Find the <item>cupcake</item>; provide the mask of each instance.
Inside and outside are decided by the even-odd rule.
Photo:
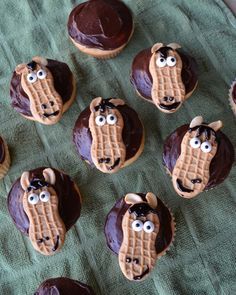
[[[230,105],[234,113],[235,116],[236,114],[236,80],[232,83],[229,93],[229,97]]]
[[[75,97],[76,89],[75,81],[72,73],[66,63],[40,57],[35,57],[27,64],[21,64],[16,67],[10,82],[10,94],[12,107],[19,113],[26,118],[47,125],[51,125],[56,123],[61,119],[62,115],[71,105]]]
[[[131,108],[121,99],[113,98],[105,99],[98,97],[93,99],[89,107],[82,111],[75,124],[73,132],[73,141],[77,151],[81,158],[104,173],[114,173],[133,162],[139,157],[143,150],[144,146],[144,132],[142,124],[136,112]]]
[[[135,281],[139,281],[143,280],[147,277],[154,267],[157,259],[164,255],[173,241],[175,232],[175,223],[172,215],[168,208],[164,205],[162,201],[152,193],[148,192],[147,194],[142,194],[130,193],[118,200],[107,216],[104,229],[108,247],[118,256],[119,265],[123,274],[128,280]]]
[[[134,28],[132,14],[128,7],[120,0],[89,0],[75,7],[71,12],[68,21],[68,31],[70,38],[76,47],[83,52],[94,57],[105,59],[114,57],[119,54],[129,41],[133,33]]]
[[[79,191],[75,183],[71,180],[69,176],[58,170],[50,168],[39,168],[22,173],[21,177],[14,183],[8,195],[8,210],[17,228],[24,234],[28,236],[35,250],[44,255],[51,255],[57,253],[62,247],[64,243],[66,233],[76,222],[80,215],[81,207],[81,199]]]
[[[45,281],[40,285],[34,294],[35,295],[79,295],[77,294],[84,295],[95,295],[95,294],[92,289],[92,288],[78,281],[63,277],[59,277],[57,278],[52,278]]]
[[[234,159],[234,148],[227,136],[219,130],[222,128],[222,122],[220,121],[213,122],[209,124],[204,123],[202,117],[198,116],[193,119],[190,124],[186,124],[178,128],[165,140],[164,144],[163,161],[166,168],[172,177],[172,184],[177,194],[185,198],[192,198],[204,191],[212,188],[224,181],[231,169]]]
[[[7,173],[9,169],[10,165],[10,156],[7,144],[4,139],[0,136],[0,179],[2,179]]]
[[[131,82],[136,91],[139,96],[152,103],[160,110],[165,113],[172,113],[178,110],[185,100],[192,94],[195,89],[197,84],[196,63],[194,59],[180,50],[180,45],[173,43],[164,46],[162,43],[156,43],[153,47],[143,50],[137,54],[132,63],[131,76]]]

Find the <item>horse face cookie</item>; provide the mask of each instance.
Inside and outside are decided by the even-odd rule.
[[[117,108],[118,105],[124,105],[123,100],[117,99],[103,100],[100,96],[99,98],[94,99],[90,105],[91,114],[89,120],[89,127],[91,131],[92,136],[92,140],[91,153],[92,159],[96,167],[100,170],[105,173],[113,173],[119,170],[120,167],[124,165],[126,154],[126,148],[123,141],[122,134],[124,124],[123,119],[121,114]]]
[[[21,75],[21,86],[24,91],[27,95],[30,101],[30,110],[35,120],[41,123],[49,125],[54,124],[58,122],[62,115],[63,109],[63,103],[61,97],[55,89],[53,75],[47,67],[47,60],[41,57],[34,57],[31,63],[18,65],[16,68],[16,73]]]
[[[125,198],[125,203],[132,204],[125,214],[122,221],[123,241],[119,253],[119,265],[124,275],[130,280],[141,280],[145,278],[154,267],[157,257],[155,246],[156,237],[159,231],[160,221],[154,209],[157,207],[157,199],[151,192],[146,195],[147,202],[143,202],[142,198],[138,195],[134,194],[127,194]]]
[[[64,243],[66,232],[77,220],[80,215],[81,205],[81,198],[78,189],[69,176],[60,171],[50,168],[38,168],[28,172],[24,172],[18,180],[14,183],[8,196],[8,208],[11,216],[15,224],[19,230],[28,236],[35,250],[45,255],[52,255],[60,250]]]
[[[180,56],[175,49],[180,48],[179,44],[170,44],[164,47],[162,43],[157,43],[151,48],[152,55],[149,68],[153,80],[152,91],[152,99],[155,105],[161,110],[165,112],[173,112],[177,110],[185,99],[185,87],[182,81],[181,73],[182,69],[182,61]]]
[[[122,272],[127,279],[135,281],[140,281],[145,279],[154,267],[157,258],[163,256],[169,248],[173,240],[175,225],[171,214],[168,208],[164,205],[162,201],[150,192],[146,194],[138,194],[130,193],[116,202],[115,206],[112,208],[107,217],[105,227],[105,233],[108,245],[111,250],[118,255],[119,264]]]
[[[34,248],[38,251],[45,255],[49,255],[53,254],[61,248],[64,242],[66,229],[63,222],[60,217],[58,210],[58,199],[57,194],[53,186],[55,183],[55,175],[52,169],[48,168],[43,171],[44,179],[35,179],[30,182],[29,176],[29,172],[24,172],[21,177],[21,185],[24,191],[22,203],[23,203],[23,208],[29,219],[30,224],[29,229],[29,237]]]

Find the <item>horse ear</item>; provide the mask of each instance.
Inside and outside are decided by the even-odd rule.
[[[142,198],[140,198],[142,197],[134,193],[129,193],[127,194],[126,194],[125,198],[125,202],[128,204],[135,204],[141,202],[143,202]]]
[[[174,50],[181,48],[181,46],[177,43],[171,43],[166,46],[169,47],[173,49]]]
[[[124,105],[126,103],[121,99],[110,99],[109,102],[110,102],[114,105],[116,106],[120,105]]]
[[[29,186],[30,186],[29,173],[28,171],[24,172],[23,172],[21,176],[20,183],[23,190],[26,191]]]
[[[47,168],[43,170],[43,175],[45,179],[46,182],[52,185],[54,185],[56,182],[56,176],[54,172],[51,168]]]
[[[22,74],[26,69],[27,65],[25,64],[20,64],[16,66],[15,71],[18,75]]]
[[[47,59],[44,58],[39,56],[36,56],[31,59],[36,62],[38,64],[42,65],[43,66],[47,66],[48,62]]]
[[[148,203],[150,206],[151,207],[154,209],[157,207],[158,201],[157,203],[157,198],[153,193],[149,192],[146,194],[146,199]]]
[[[90,104],[90,110],[91,112],[95,112],[95,108],[100,104],[101,104],[102,100],[102,97],[96,97],[98,98],[94,98]]]
[[[194,118],[191,122],[189,127],[192,128],[193,128],[202,124],[203,122],[203,117],[202,116],[198,116]]]
[[[223,124],[222,121],[218,120],[218,121],[213,122],[209,124],[207,125],[215,131],[215,132],[222,128]]]
[[[157,51],[162,47],[163,47],[163,43],[157,43],[153,45],[151,49],[151,53],[155,53]]]

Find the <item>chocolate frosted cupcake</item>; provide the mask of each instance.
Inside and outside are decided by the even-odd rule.
[[[24,234],[28,236],[35,250],[45,255],[52,255],[60,250],[64,243],[66,233],[75,223],[80,216],[81,206],[81,199],[79,191],[75,183],[71,180],[69,176],[55,169],[49,168],[40,168],[22,173],[21,177],[14,183],[8,195],[8,210],[17,228]]]
[[[75,98],[76,90],[76,84],[72,73],[66,63],[40,57],[35,57],[27,64],[21,64],[17,66],[13,74],[10,85],[10,90],[11,104],[14,109],[23,116],[28,119],[36,121],[46,125],[54,124],[58,122],[62,116],[62,115],[70,106]]]
[[[220,131],[219,131],[222,126],[222,122],[220,121],[213,122],[209,124],[203,123],[203,118],[200,115],[191,121],[190,125],[186,124],[178,128],[166,139],[164,144],[163,161],[165,166],[172,177],[172,181],[174,189],[181,197],[188,198],[193,198],[205,190],[208,190],[223,182],[230,172],[234,159],[234,148],[227,136]]]
[[[195,89],[197,84],[196,63],[194,59],[180,50],[180,45],[173,43],[164,46],[162,43],[157,43],[152,47],[141,51],[133,60],[131,74],[131,82],[139,96],[152,103],[163,112],[168,113],[172,113],[178,110],[184,101],[192,94]]]
[[[58,277],[60,278],[55,278],[49,279],[43,282],[38,288],[34,295],[95,295],[95,294],[92,289],[92,288],[78,281],[63,277]]]
[[[155,266],[156,260],[165,254],[173,241],[175,233],[175,223],[172,215],[168,208],[164,205],[162,201],[152,193],[148,192],[147,194],[142,194],[128,193],[125,197],[118,200],[107,216],[104,229],[108,247],[118,256],[119,264],[122,272],[127,279],[136,281],[140,281],[145,279]]]
[[[120,0],[90,0],[75,7],[70,14],[68,22],[68,32],[72,41],[78,49],[85,53],[93,56],[97,58],[111,58],[119,54],[129,41],[133,32],[133,21],[132,14],[128,7]]]
[[[229,93],[229,97],[230,105],[234,113],[235,116],[236,114],[236,80],[232,83]]]
[[[97,97],[91,103],[79,116],[76,122],[73,132],[73,140],[76,147],[77,151],[83,160],[105,173],[114,173],[133,162],[139,157],[143,150],[144,146],[144,132],[142,124],[138,117],[137,113],[133,109],[126,105],[124,101],[116,98],[104,99]]]
[[[7,144],[4,139],[0,136],[0,179],[2,179],[7,173],[9,169],[10,165],[10,156]]]

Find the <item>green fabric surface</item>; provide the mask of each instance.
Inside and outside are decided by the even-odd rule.
[[[228,88],[235,76],[236,46],[236,19],[226,5],[221,0],[182,0],[129,0],[125,1],[133,11],[135,22],[135,29],[133,37],[124,51],[116,58],[104,61],[95,59],[78,52],[69,40],[66,27],[68,15],[73,7],[83,1],[53,0],[0,0],[0,133],[8,142],[12,160],[12,165],[8,174],[0,183],[0,294],[32,295],[42,281],[51,277],[64,276],[79,280],[92,286],[97,294],[163,295],[236,294],[236,238],[236,222],[235,217],[236,203],[236,170],[235,165],[224,183],[192,200],[181,199],[173,190],[170,177],[166,174],[162,164],[162,151],[164,139],[177,127],[190,121],[195,115],[202,115],[206,121],[222,120],[224,124],[223,132],[230,137],[234,146],[236,142],[235,119],[228,103]],[[80,188],[83,199],[82,214],[76,224],[68,233],[62,251],[52,257],[45,257],[34,250],[28,238],[22,235],[13,224],[7,209],[7,195],[13,182],[25,171],[40,166],[49,166],[63,170],[73,178]],[[128,192],[146,192],[151,191],[158,195],[173,211],[177,225],[175,241],[169,252],[157,262],[155,267],[148,279],[143,282],[130,282],[125,279],[119,268],[117,257],[107,248],[103,230],[105,218],[116,199]],[[90,167],[79,158],[72,143],[72,129],[79,114],[95,96],[124,98],[138,113],[145,127],[146,139],[144,152],[136,162],[114,175],[106,175]],[[161,41],[165,43],[176,42],[181,44],[184,50],[196,58],[199,69],[199,83],[196,91],[177,113],[169,115],[160,112],[152,105],[137,97],[129,81],[130,66],[134,57],[139,51]],[[53,126],[46,126],[24,119],[10,107],[9,84],[12,72],[17,64],[29,61],[35,54],[67,62],[74,74],[78,83],[78,92],[74,104],[63,116],[61,121]]]

